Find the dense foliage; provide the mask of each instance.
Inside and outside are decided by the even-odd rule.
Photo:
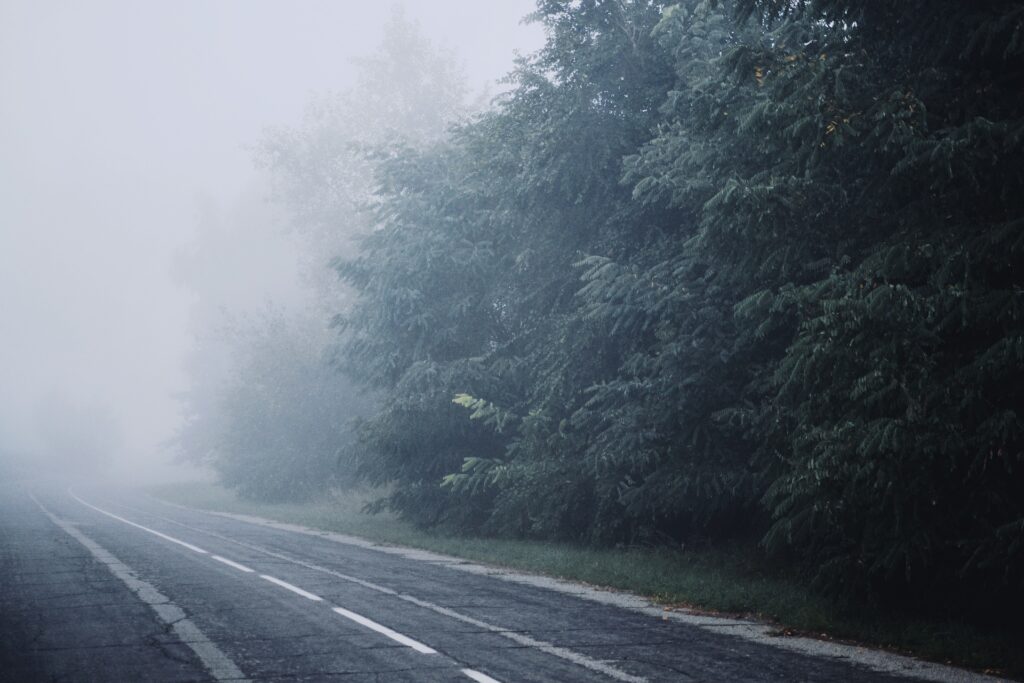
[[[768,389],[758,401],[767,420],[756,433],[771,436],[776,463],[765,501],[774,521],[765,541],[770,548],[791,547],[826,584],[852,592],[887,586],[922,596],[947,588],[952,596],[994,597],[1023,586],[1024,488],[1022,441],[1022,252],[1024,248],[1021,149],[1024,132],[1024,45],[1020,44],[1024,6],[1013,2],[747,3],[771,26],[771,47],[743,55],[765,69],[750,115],[763,122],[774,161],[740,187],[770,219],[771,243],[754,252],[763,263],[779,263],[737,309],[748,329],[785,329],[784,343],[762,374]],[[719,220],[734,220],[731,208]]]
[[[366,475],[394,487],[387,504],[415,521],[473,531],[600,542],[712,539],[756,532],[768,550],[788,557],[829,589],[848,594],[923,596],[941,588],[982,603],[1019,594],[1024,584],[1024,288],[1024,171],[1024,6],[1021,2],[906,2],[738,0],[734,2],[540,1],[534,18],[547,28],[548,45],[520,63],[497,106],[428,148],[397,148],[379,168],[374,230],[337,269],[360,298],[341,318],[347,368],[384,395],[383,408],[362,426],[361,458]]]

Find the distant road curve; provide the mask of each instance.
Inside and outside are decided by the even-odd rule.
[[[16,681],[451,681],[483,683],[609,681],[632,683],[663,681],[993,681],[990,677],[876,651],[808,639],[771,637],[765,625],[663,610],[637,597],[485,566],[418,550],[379,546],[364,540],[243,516],[203,512],[169,504],[130,490],[93,487],[7,486],[0,494],[0,679]]]

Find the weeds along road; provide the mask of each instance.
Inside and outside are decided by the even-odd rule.
[[[85,487],[7,486],[0,491],[0,679],[6,681],[197,681],[215,680],[397,682],[751,681],[846,681],[909,680],[891,671],[902,666],[932,680],[983,680],[980,676],[932,665],[915,669],[908,659],[884,673],[839,647],[814,654],[796,652],[734,635],[737,622],[715,619],[701,626],[592,598],[594,591],[549,587],[542,581],[513,580],[483,567],[416,551],[381,550],[362,544],[173,506],[130,491]]]

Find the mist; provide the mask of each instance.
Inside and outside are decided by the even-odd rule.
[[[481,681],[870,680],[920,676],[932,680],[1024,679],[1024,371],[1024,2],[808,0],[413,0],[381,4],[340,0],[0,1],[0,671],[5,680],[308,680],[350,675],[392,680]]]
[[[11,462],[41,464],[45,470],[105,471],[134,479],[179,476],[174,439],[186,417],[182,402],[198,377],[212,378],[227,372],[228,359],[217,360],[222,311],[241,317],[275,306],[295,311],[310,306],[310,279],[327,264],[305,264],[288,216],[274,203],[272,183],[255,159],[268,131],[301,127],[312,106],[356,85],[359,59],[373,58],[388,20],[398,13],[458,63],[465,75],[468,99],[488,97],[502,88],[495,83],[512,68],[515,51],[532,52],[543,40],[541,28],[519,22],[533,7],[528,0],[496,3],[453,0],[427,3],[281,2],[3,2],[0,6],[0,291],[0,449]]]

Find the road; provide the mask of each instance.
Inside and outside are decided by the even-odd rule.
[[[903,668],[932,680],[982,680],[973,674],[844,648],[805,652],[738,635],[751,630],[736,621],[668,618],[653,607],[639,608],[614,594],[502,572],[426,553],[373,547],[367,543],[180,508],[131,491],[84,487],[19,487],[7,484],[0,491],[0,681],[206,681],[215,680],[486,683],[608,681],[907,681],[890,671]]]

